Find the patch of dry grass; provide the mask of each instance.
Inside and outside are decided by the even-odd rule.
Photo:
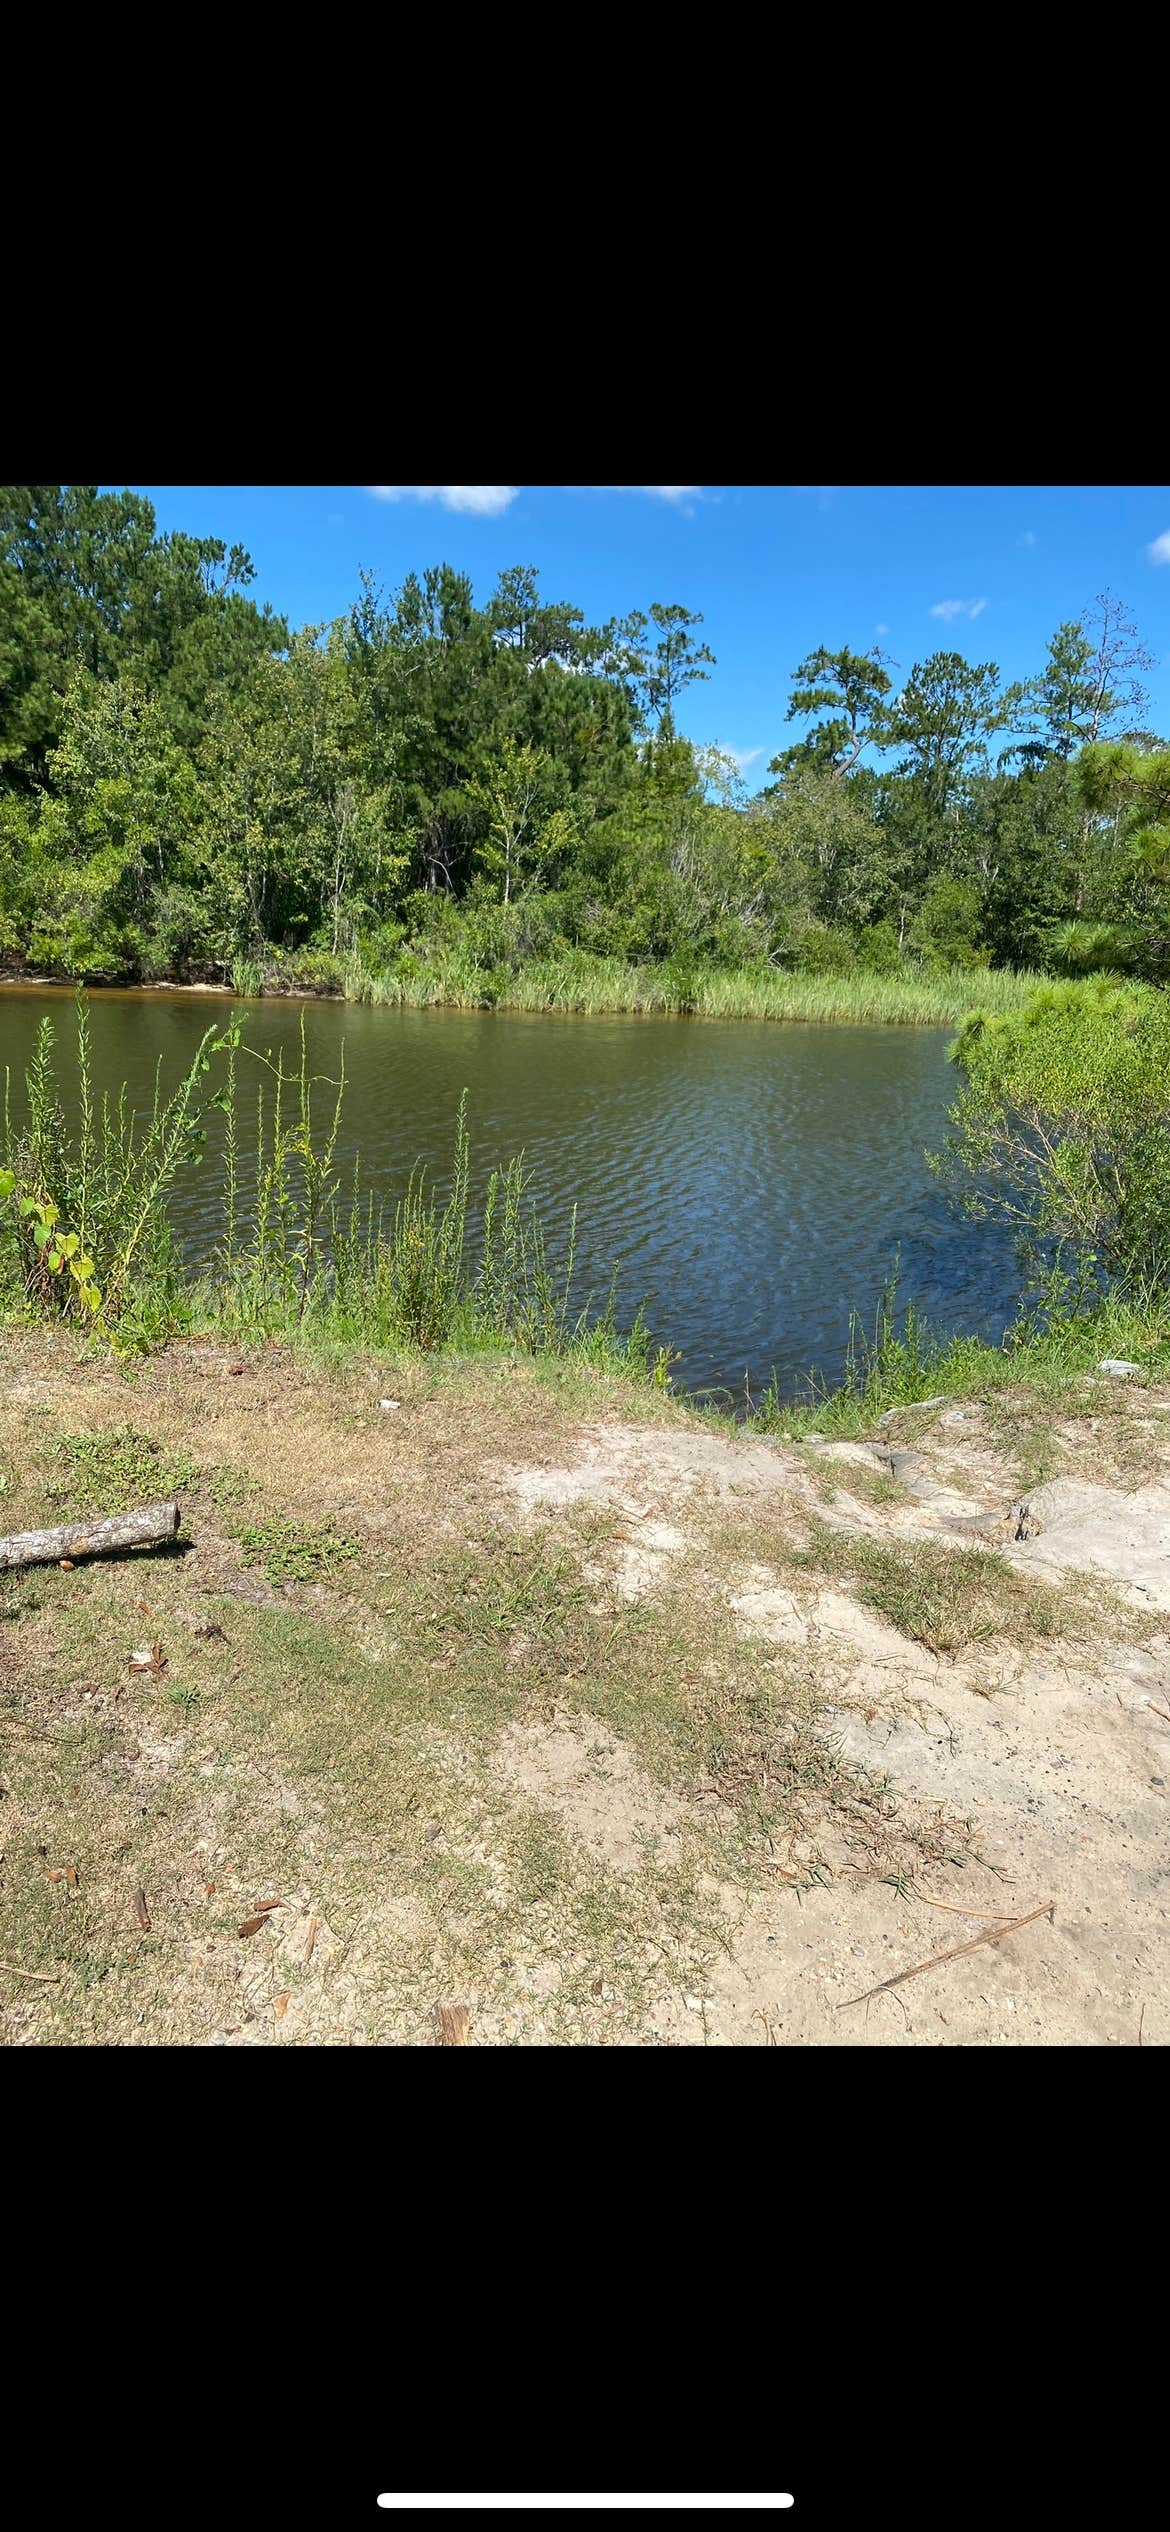
[[[871,1609],[904,1636],[937,1655],[954,1656],[981,1645],[1011,1646],[1022,1652],[1047,1642],[1086,1643],[1097,1637],[1107,1614],[1122,1634],[1133,1632],[1133,1623],[1111,1590],[1090,1576],[1078,1576],[1076,1591],[1025,1574],[996,1549],[927,1539],[883,1540],[828,1528],[816,1520],[807,1545],[795,1554],[796,1565],[819,1578],[827,1574],[842,1580],[862,1606]]]
[[[982,1414],[987,1435],[1012,1470],[1018,1494],[1060,1477],[1078,1478],[1131,1491],[1146,1484],[1165,1480],[1170,1464],[1170,1415],[1146,1404],[1143,1389],[1107,1377],[1080,1381],[1058,1395],[1041,1389],[992,1394],[983,1403]]]

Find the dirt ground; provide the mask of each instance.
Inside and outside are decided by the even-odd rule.
[[[668,1399],[574,1370],[487,1361],[310,1366],[281,1351],[185,1345],[127,1375],[44,1335],[0,1338],[0,1532],[36,1527],[176,1491],[185,1514],[177,1549],[0,1576],[0,2032],[10,2045],[432,2045],[440,2005],[465,2005],[469,2045],[1156,2045],[1170,2038],[1167,1841],[1170,1762],[1170,1395],[1102,1377],[1046,1400],[1022,1393],[906,1410],[859,1441],[774,1444],[720,1430]]]

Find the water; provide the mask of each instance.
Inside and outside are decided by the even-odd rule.
[[[237,1008],[249,1043],[297,1062],[303,1009],[312,1069],[336,1075],[343,1038],[348,1086],[338,1155],[347,1166],[360,1154],[363,1184],[394,1201],[418,1157],[445,1172],[460,1093],[467,1087],[474,1188],[521,1147],[557,1253],[576,1199],[580,1282],[603,1298],[614,1259],[621,1260],[619,1316],[626,1325],[642,1300],[655,1338],[678,1348],[677,1385],[741,1395],[777,1371],[788,1394],[811,1368],[838,1378],[853,1307],[870,1325],[896,1250],[901,1249],[901,1285],[938,1327],[998,1337],[1013,1312],[1018,1287],[1005,1237],[955,1220],[925,1163],[925,1149],[939,1147],[956,1085],[944,1031],[646,1018],[403,1011],[323,1003],[227,1003],[217,996],[93,992],[89,1003],[98,1087],[127,1082],[136,1101],[149,1104],[158,1057],[167,1089],[178,1081],[204,1028]],[[0,1068],[23,1069],[41,1015],[52,1014],[64,1081],[72,1074],[72,995],[16,987],[0,991]],[[204,1168],[179,1177],[172,1213],[189,1254],[206,1254],[218,1229],[214,1138]]]

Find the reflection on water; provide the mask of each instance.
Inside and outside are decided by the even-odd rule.
[[[925,1148],[938,1148],[955,1085],[943,1031],[683,1020],[396,1011],[325,1003],[227,1002],[195,995],[92,993],[91,1034],[99,1085],[129,1084],[133,1099],[149,1104],[158,1058],[165,1086],[174,1085],[208,1022],[238,1008],[248,1042],[298,1061],[302,1009],[312,1069],[336,1077],[343,1039],[347,1088],[338,1157],[347,1173],[359,1155],[363,1184],[394,1202],[418,1157],[445,1171],[460,1092],[467,1087],[474,1187],[522,1146],[554,1251],[563,1250],[571,1204],[577,1202],[581,1284],[603,1294],[616,1258],[625,1321],[644,1299],[653,1335],[680,1350],[676,1381],[694,1389],[759,1387],[775,1367],[788,1391],[811,1367],[838,1376],[852,1307],[871,1322],[896,1249],[901,1249],[901,1288],[938,1326],[998,1335],[1012,1314],[1018,1285],[1003,1235],[955,1222],[925,1163]],[[65,1080],[71,1072],[72,998],[67,992],[0,990],[0,1067],[23,1068],[39,1017],[52,1013]],[[179,1179],[173,1213],[190,1254],[210,1246],[217,1220],[218,1141],[213,1131],[204,1167]],[[240,1136],[247,1145],[250,1103],[244,1101]]]

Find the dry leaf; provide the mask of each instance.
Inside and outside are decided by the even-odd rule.
[[[151,1921],[144,1891],[140,1888],[135,1891],[133,1902],[134,1911],[139,1927],[145,1932],[151,1929]]]
[[[318,1927],[318,1920],[314,1915],[310,1922],[303,1964],[307,1968],[312,1958]]]
[[[129,1669],[135,1673],[147,1673],[160,1676],[167,1670],[168,1664],[161,1641],[157,1639],[150,1648],[140,1648],[130,1655]]]
[[[244,1368],[243,1364],[234,1364],[229,1367],[229,1376],[241,1376],[243,1372]]]
[[[69,1887],[75,1889],[79,1888],[79,1876],[76,1868],[71,1865],[66,1867],[64,1876]]]
[[[59,1559],[59,1569],[64,1572],[72,1572],[75,1568],[73,1560],[66,1558]]]
[[[259,1915],[264,1916],[281,1907],[285,1904],[279,1897],[253,1903],[255,1912]]]
[[[209,1897],[217,1894],[217,1885],[215,1881],[211,1881],[204,1884],[205,1896]]]
[[[442,1833],[442,1825],[439,1821],[429,1827],[425,1834],[425,1842],[432,1845]]]
[[[47,1871],[44,1877],[49,1883],[57,1883],[65,1879],[65,1874],[62,1869],[58,1868]]]
[[[238,1931],[240,1938],[247,1938],[262,1930],[268,1921],[265,1914],[255,1914],[239,1926]]]
[[[287,1992],[277,1997],[274,2001],[274,2010],[275,2018],[282,2019],[286,2012],[289,2001],[289,1996]]]
[[[459,2046],[468,2044],[470,2009],[465,2004],[450,2005],[436,2005],[435,2012],[438,2028],[438,2045],[449,2046]]]

